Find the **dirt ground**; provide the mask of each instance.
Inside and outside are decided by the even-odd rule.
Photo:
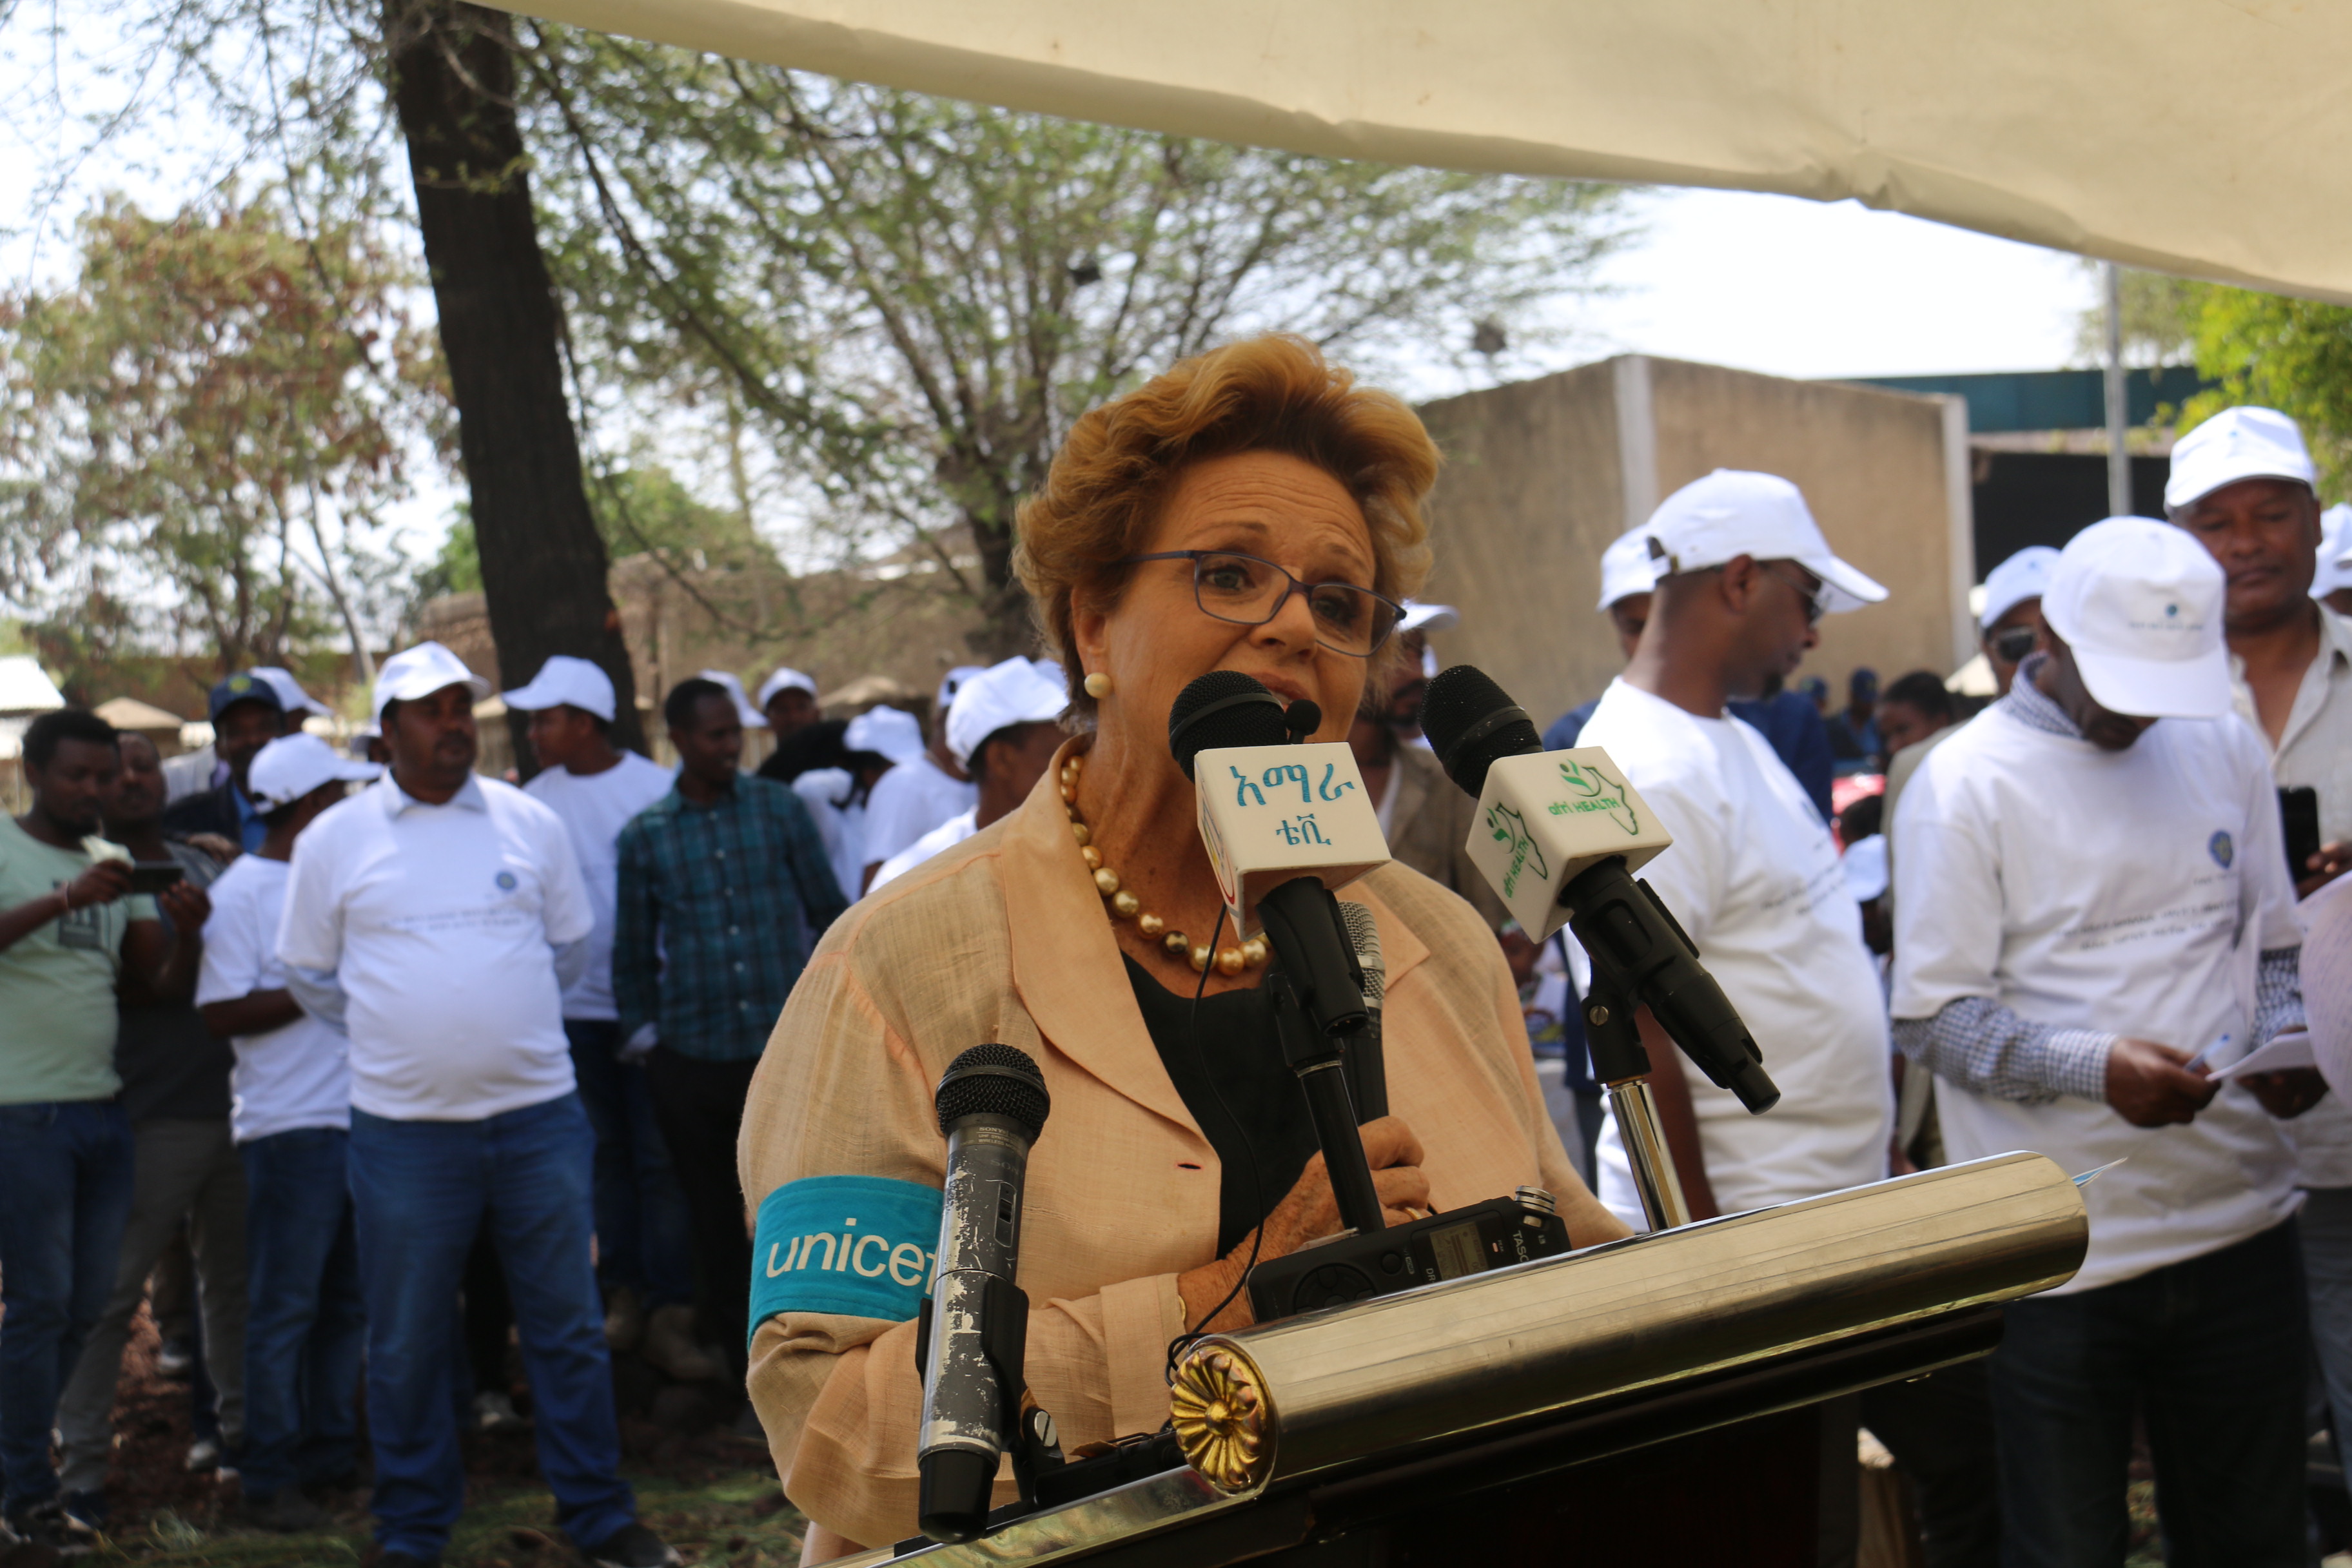
[[[102,1553],[86,1561],[268,1568],[368,1563],[373,1555],[364,1492],[354,1497],[332,1533],[279,1536],[239,1524],[236,1481],[185,1469],[191,1431],[188,1385],[155,1375],[156,1334],[142,1310],[125,1363],[116,1417],[117,1445],[108,1485],[110,1510]],[[728,1436],[720,1391],[665,1382],[626,1356],[616,1361],[616,1393],[623,1415],[624,1473],[635,1488],[644,1521],[678,1549],[688,1563],[742,1568],[778,1568],[799,1562],[804,1521],[784,1500],[765,1447]],[[539,1479],[532,1436],[467,1434],[468,1503],[443,1562],[452,1568],[552,1568],[579,1562],[556,1532],[552,1498]],[[40,1553],[0,1553],[0,1568],[34,1568]]]

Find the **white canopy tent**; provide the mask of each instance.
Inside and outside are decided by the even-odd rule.
[[[1316,153],[1466,169],[1747,189],[1866,203],[1997,235],[2147,268],[2352,303],[2351,6],[2330,0],[535,0],[531,13],[620,34],[1013,108]]]

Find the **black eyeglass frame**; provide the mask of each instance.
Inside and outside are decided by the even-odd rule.
[[[1809,589],[1800,581],[1772,570],[1782,562],[1775,560],[1757,563],[1760,571],[1776,578],[1797,592],[1805,604],[1808,626],[1816,626],[1823,619],[1828,611],[1826,581],[1794,561],[1787,562],[1814,579],[1816,586]]]
[[[1371,658],[1386,646],[1405,614],[1402,605],[1369,587],[1332,578],[1308,584],[1274,562],[1239,551],[1197,549],[1136,554],[1121,558],[1113,564],[1123,566],[1181,560],[1192,563],[1196,608],[1212,617],[1232,625],[1264,626],[1279,615],[1291,598],[1324,587],[1338,587],[1362,594],[1391,613],[1388,625],[1366,651],[1337,647],[1318,635],[1318,645],[1346,657]],[[1289,584],[1264,617],[1253,622],[1212,611],[1200,600],[1201,562],[1211,557],[1247,561],[1268,568],[1286,579]]]

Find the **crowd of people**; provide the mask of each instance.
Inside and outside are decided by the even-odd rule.
[[[1087,785],[1121,761],[1151,652],[1199,622],[1271,645],[1294,612],[1286,589],[1252,623],[1210,609],[1196,549],[1122,556],[1099,570],[1191,557],[1193,587],[1147,637],[1034,566],[1060,657],[951,670],[927,721],[892,706],[828,721],[808,675],[778,668],[755,692],[711,670],[664,694],[672,769],[616,743],[614,683],[593,662],[559,655],[503,701],[528,715],[534,771],[521,786],[476,773],[481,677],[430,641],[387,658],[374,681],[369,759],[344,755],[300,727],[316,706],[283,669],[236,672],[208,694],[215,741],[199,773],[79,709],[43,716],[24,737],[31,809],[0,828],[0,1506],[14,1535],[69,1552],[104,1527],[116,1387],[133,1320],[174,1247],[192,1257],[205,1463],[235,1470],[251,1524],[315,1531],[364,1493],[386,1568],[436,1563],[465,1502],[460,1431],[517,1421],[496,1367],[512,1328],[559,1526],[589,1563],[641,1568],[678,1559],[639,1519],[620,1460],[610,1355],[635,1349],[674,1378],[752,1387],[743,1435],[772,1427],[788,1485],[837,1545],[886,1527],[898,1480],[827,1515],[819,1484],[889,1458],[856,1450],[866,1400],[832,1365],[866,1345],[832,1308],[757,1310],[748,1213],[898,1137],[887,1059],[987,998],[982,959],[1020,967],[1004,910],[1026,899],[1123,962],[1171,1090],[1119,1089],[1205,1131],[1193,1154],[1231,1152],[1171,1037],[1191,1024],[1154,967],[1199,975],[1216,1035],[1253,1038],[1247,949],[1192,944],[1149,858],[1198,847],[1108,837],[1082,814],[1137,797]],[[2302,1564],[2305,1442],[2352,1421],[2352,1119],[2310,1067],[2230,1069],[2303,1028],[2296,900],[2352,865],[2352,626],[2325,603],[2345,586],[2301,436],[2278,414],[2239,407],[2192,429],[2176,447],[2164,520],[2113,519],[1997,564],[1985,584],[1979,640],[1998,696],[1973,714],[1937,672],[1852,673],[1843,709],[1796,674],[1822,619],[1888,596],[1835,553],[1791,482],[1722,470],[1683,488],[1601,556],[1601,604],[1626,658],[1622,675],[1545,732],[1547,747],[1604,746],[1675,837],[1645,871],[1760,1042],[1783,1100],[1761,1118],[1695,1073],[1643,1014],[1664,1129],[1695,1217],[1797,1200],[1935,1163],[2022,1147],[2090,1173],[2091,1253],[2072,1282],[2012,1308],[1996,1356],[1862,1395],[1853,1413],[1901,1461],[1937,1568],[2120,1562],[2135,1433],[2152,1454],[2169,1562]],[[1422,1009],[1459,1034],[1501,950],[1558,1146],[1442,1074],[1417,1093],[1507,1131],[1463,1154],[1592,1190],[1568,1205],[1581,1245],[1643,1224],[1623,1150],[1583,1055],[1576,1003],[1591,974],[1572,939],[1529,943],[1466,857],[1474,809],[1419,738],[1419,703],[1453,610],[1363,589],[1366,626],[1301,617],[1297,658],[1351,656],[1340,727],[1396,859],[1459,900],[1375,878],[1380,908],[1406,919],[1429,974],[1471,999],[1391,995],[1391,1054]],[[1264,1193],[1224,1184],[1204,1211],[1216,1262],[1160,1277],[1139,1259],[1097,1298],[1073,1405],[1142,1419],[1118,1359],[1181,1328],[1260,1223],[1308,1234],[1307,1140],[1277,1117],[1233,1134],[1298,1155]],[[1420,1140],[1390,1118],[1366,1128],[1386,1202],[1427,1204]],[[1201,461],[1318,505],[1312,459],[1241,449]],[[1418,447],[1345,387],[1321,414],[1417,461]],[[1412,546],[1374,532],[1330,581],[1392,580]],[[1009,1039],[1060,983],[1030,971],[990,1026]],[[1086,859],[1076,893],[1015,861],[1068,854]],[[1306,377],[1279,347],[1220,374]],[[1119,948],[1060,903],[1099,896]],[[789,1110],[820,1099],[844,1124],[817,1133]],[[1061,1021],[1118,1036],[1096,997]],[[799,1017],[826,1041],[775,1064]],[[756,773],[742,768],[747,727],[775,740]],[[967,870],[1002,854],[1001,886]],[[1053,496],[1023,526],[1045,538]]]

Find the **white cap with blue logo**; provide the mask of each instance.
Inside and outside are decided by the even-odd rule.
[[[2185,531],[2145,517],[2108,518],[2081,531],[2066,545],[2042,595],[2042,616],[2071,650],[2091,698],[2113,712],[2137,717],[2213,719],[2231,713],[2231,699],[2222,620],[2227,579],[2202,544]]]

